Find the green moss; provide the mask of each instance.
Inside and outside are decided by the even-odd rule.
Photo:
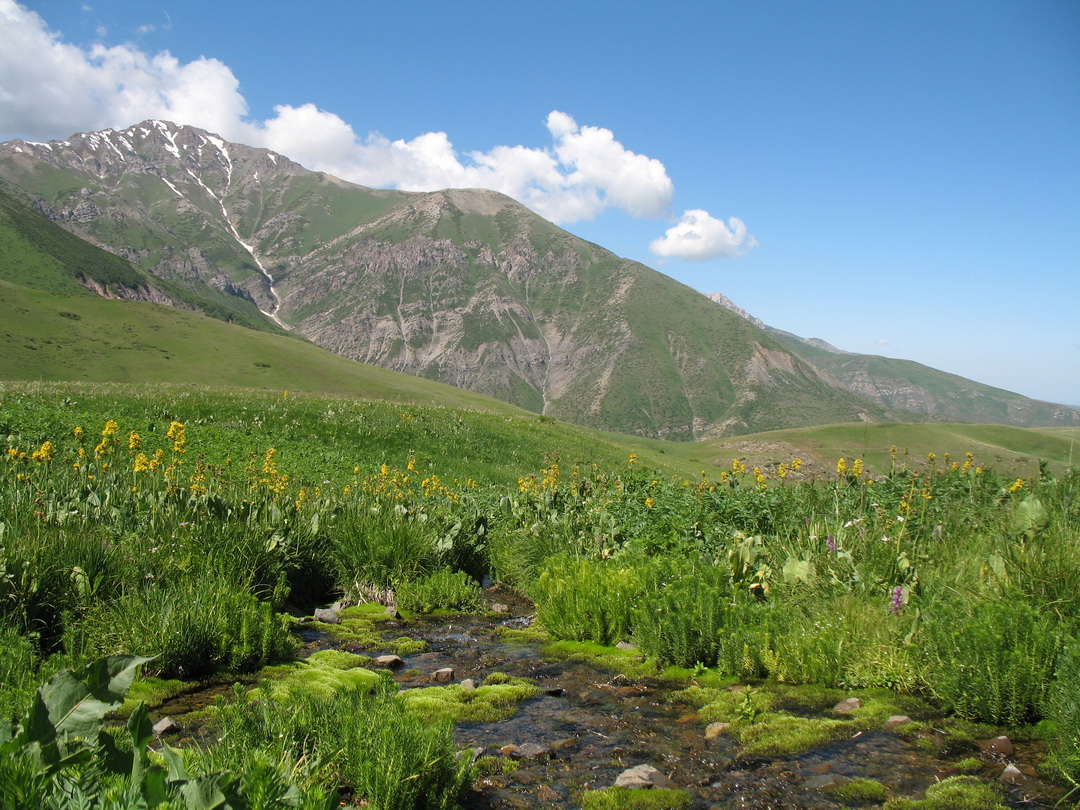
[[[546,657],[558,660],[572,660],[585,662],[596,668],[623,675],[632,679],[655,677],[658,673],[657,667],[651,662],[643,659],[637,650],[623,650],[593,642],[560,640],[545,644],[542,651]]]
[[[409,708],[422,714],[431,721],[448,719],[454,722],[495,722],[507,719],[515,714],[519,705],[525,700],[539,693],[539,688],[523,679],[512,679],[517,682],[485,685],[473,690],[465,690],[458,684],[409,690],[401,694]]]
[[[984,763],[980,758],[976,757],[966,757],[952,763],[952,767],[960,774],[975,774],[983,771]]]
[[[681,810],[692,803],[692,796],[684,791],[663,789],[638,790],[618,787],[612,787],[607,789],[584,792],[580,797],[581,807],[585,810]]]
[[[498,774],[506,774],[516,772],[520,767],[520,762],[509,758],[494,756],[482,756],[476,761],[475,765],[477,773],[480,777]]]
[[[321,650],[310,655],[306,660],[309,665],[336,670],[348,670],[369,665],[371,660],[364,656],[340,650]]]
[[[970,776],[951,776],[928,788],[923,800],[899,799],[891,800],[884,805],[885,810],[1007,810],[1001,796],[995,786],[978,780]]]
[[[414,640],[406,636],[401,636],[389,643],[389,649],[395,654],[401,656],[419,653],[427,651],[429,646],[426,641],[418,639]]]
[[[672,698],[687,702],[699,708],[699,716],[703,722],[735,722],[741,718],[754,717],[773,709],[778,697],[772,692],[749,688],[744,690],[732,691],[727,689],[707,688],[693,686],[676,693]]]
[[[129,715],[140,703],[144,703],[149,707],[153,708],[168,699],[192,687],[192,684],[179,680],[172,680],[146,676],[135,680],[128,692],[126,698],[118,712],[123,716]]]
[[[854,727],[850,721],[806,718],[780,713],[767,713],[750,725],[735,724],[732,728],[733,735],[743,747],[743,753],[749,756],[795,754],[805,752],[819,745],[848,736]]]
[[[286,690],[298,689],[311,691],[326,696],[330,696],[344,688],[355,686],[367,689],[373,688],[380,678],[379,674],[361,666],[341,668],[342,660],[338,655],[324,656],[317,653],[306,660],[278,666],[264,668],[259,675]],[[323,651],[334,654],[339,651]],[[352,656],[363,660],[362,656]]]
[[[859,778],[842,784],[833,785],[825,788],[826,792],[835,798],[845,802],[881,803],[887,799],[887,791],[884,785],[876,780]]]
[[[375,602],[370,603],[364,603],[346,608],[339,612],[339,616],[342,620],[357,619],[372,621],[390,620],[392,616],[386,612],[386,606]]]

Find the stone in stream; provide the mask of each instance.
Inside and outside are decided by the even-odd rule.
[[[803,788],[810,790],[818,790],[833,786],[844,785],[852,780],[839,774],[831,773],[824,773],[809,778],[803,782]]]
[[[713,740],[726,732],[731,724],[726,722],[714,722],[707,725],[704,734],[706,740]]]
[[[834,706],[833,711],[838,714],[850,714],[863,705],[860,699],[852,697],[844,700]]]
[[[652,765],[642,764],[624,771],[615,779],[614,786],[633,789],[668,788],[674,787],[673,783],[661,772]]]
[[[178,731],[180,727],[171,717],[166,717],[161,719],[153,725],[152,729],[155,736],[160,737],[168,733],[172,733]]]
[[[472,692],[476,690],[476,684],[474,680],[470,678],[461,681],[460,686],[461,690],[465,692]]]
[[[508,605],[500,603],[491,603],[491,611],[495,613],[507,613],[511,611]]]
[[[509,754],[510,758],[517,760],[531,760],[546,759],[550,758],[552,752],[550,747],[536,743],[526,743],[515,747]]]
[[[391,605],[392,606],[387,606],[384,612],[387,617],[397,620],[402,618],[396,607]]]
[[[313,614],[314,620],[320,622],[328,624],[340,624],[340,618],[337,611],[331,608],[327,609],[320,608],[315,610]]]
[[[383,655],[377,657],[375,660],[376,664],[393,669],[397,669],[404,665],[404,660],[396,655]]]
[[[1000,736],[995,738],[975,741],[982,753],[994,754],[998,754],[1005,757],[1011,756],[1014,750],[1013,745],[1007,736]]]
[[[911,718],[905,715],[893,715],[889,717],[884,725],[884,730],[891,731],[900,726],[911,722]]]
[[[435,671],[431,677],[434,682],[439,683],[448,683],[452,681],[454,677],[454,670],[448,666]]]

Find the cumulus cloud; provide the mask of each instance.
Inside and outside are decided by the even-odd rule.
[[[749,234],[743,220],[733,217],[726,222],[713,217],[706,211],[699,209],[686,210],[677,223],[666,231],[664,236],[652,241],[649,247],[654,254],[663,258],[677,258],[689,261],[703,261],[718,257],[732,258],[743,254],[757,244],[753,236]]]
[[[879,338],[874,341],[874,345],[887,345],[891,342],[887,339],[883,338]]]
[[[272,118],[252,121],[236,75],[220,60],[204,57],[184,63],[165,51],[150,55],[132,44],[84,48],[64,42],[37,14],[10,0],[0,3],[0,138],[21,137],[45,140],[105,128],[122,128],[152,117],[201,127],[234,141],[270,148],[308,166],[364,185],[418,191],[454,187],[481,187],[503,192],[557,223],[592,219],[607,209],[618,209],[633,217],[661,219],[669,216],[674,187],[661,161],[628,150],[609,129],[580,125],[566,112],[552,111],[545,121],[551,142],[543,147],[497,146],[485,151],[458,153],[446,132],[426,132],[408,140],[390,140],[376,132],[359,134],[340,116],[310,104],[276,106]],[[696,260],[737,255],[755,244],[741,221],[732,219],[726,224],[694,209],[652,244],[654,254]]]

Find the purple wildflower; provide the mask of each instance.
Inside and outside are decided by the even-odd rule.
[[[899,613],[904,608],[903,587],[898,585],[893,589],[891,604],[891,610],[894,615]]]
[[[826,543],[828,551],[831,553],[835,552],[837,547],[835,542],[834,535],[830,534],[827,537]]]

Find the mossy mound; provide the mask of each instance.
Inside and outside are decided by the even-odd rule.
[[[995,786],[970,776],[951,776],[927,788],[924,799],[919,800],[905,799],[892,799],[884,805],[884,810],[1006,810],[1001,794]]]
[[[853,722],[823,718],[808,718],[781,713],[767,712],[750,724],[736,723],[730,729],[733,736],[742,746],[744,756],[763,756],[786,755],[802,753],[820,745],[850,736],[855,729]]]
[[[585,810],[681,810],[690,806],[692,799],[690,794],[680,790],[662,789],[634,789],[618,787],[612,787],[606,789],[584,792],[580,797],[581,807]]]
[[[448,719],[453,722],[495,722],[507,719],[516,713],[521,703],[539,693],[539,688],[527,679],[510,678],[504,683],[489,683],[472,690],[463,689],[460,684],[453,684],[409,690],[402,694],[409,709],[420,713],[432,721]]]

